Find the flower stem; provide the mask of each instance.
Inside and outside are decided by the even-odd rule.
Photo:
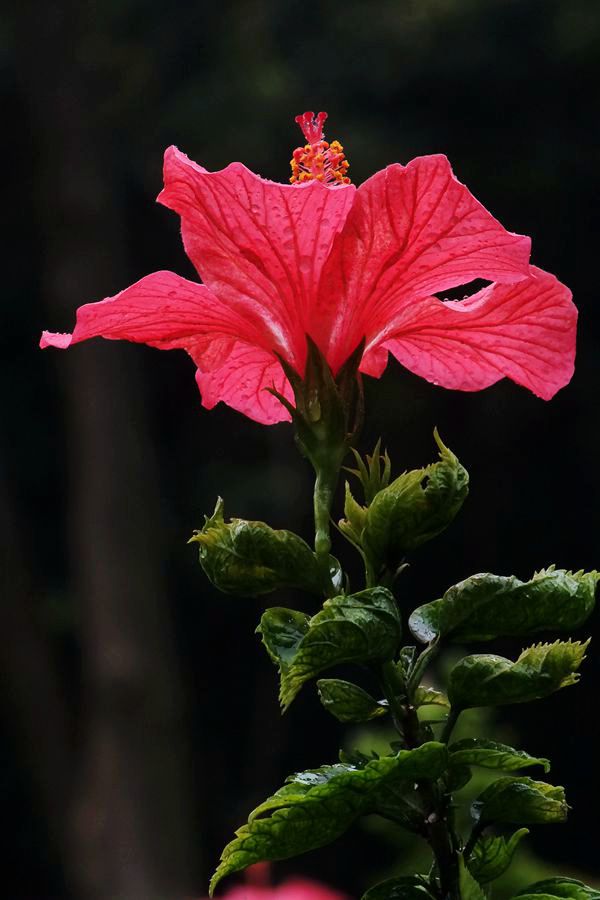
[[[321,570],[324,588],[327,595],[332,597],[335,593],[330,570],[330,554],[331,548],[330,525],[330,516],[333,497],[340,468],[316,467],[316,477],[314,489],[315,552],[316,558]]]

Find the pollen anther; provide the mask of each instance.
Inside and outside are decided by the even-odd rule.
[[[308,112],[296,117],[296,121],[300,126],[308,143],[303,147],[299,147],[294,150],[290,162],[292,173],[289,181],[293,184],[304,183],[311,180],[316,180],[329,185],[342,184],[349,184],[350,180],[346,173],[350,166],[343,151],[343,147],[338,140],[329,143],[323,139],[323,125],[327,117],[327,113],[321,112],[316,115],[312,112]]]

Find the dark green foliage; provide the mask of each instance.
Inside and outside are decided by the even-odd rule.
[[[439,534],[449,525],[462,505],[468,493],[468,475],[454,454],[444,445],[436,431],[435,439],[440,451],[440,461],[424,468],[404,473],[375,494],[368,507],[361,507],[346,489],[345,519],[340,522],[340,528],[361,551],[375,574],[387,569],[394,572],[407,553]]]
[[[482,706],[492,706],[526,702],[545,697],[562,688],[576,683],[579,677],[578,669],[584,658],[588,643],[558,641],[552,644],[539,644],[525,649],[515,662],[490,654],[466,656],[454,667],[449,676],[448,694],[451,704],[459,709]]]
[[[458,854],[459,877],[458,882],[460,900],[485,900],[485,895],[479,883],[473,876],[465,862],[464,858],[462,854]]]
[[[359,663],[383,661],[392,657],[397,651],[401,634],[400,616],[393,596],[387,588],[371,588],[356,594],[339,596],[325,601],[322,610],[309,620],[307,629],[286,659],[284,665],[279,665],[281,677],[280,698],[284,710],[290,705],[304,683],[330,667],[344,663]],[[260,627],[263,637],[272,631],[272,611],[268,609],[262,617]],[[275,615],[279,624],[283,615],[282,610],[277,610]],[[290,611],[290,617],[297,615]]]
[[[315,615],[275,606],[264,611],[258,630],[270,657],[280,671],[280,703],[286,711],[305,683],[337,665],[360,665],[379,686],[376,697],[348,679],[323,678],[316,682],[321,705],[341,723],[363,723],[388,715],[397,732],[389,755],[340,750],[339,763],[296,774],[253,811],[223,853],[210,890],[225,876],[262,860],[280,860],[324,846],[339,837],[361,816],[377,814],[429,842],[435,860],[429,876],[394,877],[368,890],[362,900],[486,900],[483,888],[506,872],[527,829],[521,826],[509,837],[486,832],[489,826],[549,824],[565,821],[568,809],[563,788],[521,776],[507,775],[488,785],[471,805],[473,824],[470,839],[460,834],[455,795],[471,781],[474,767],[511,773],[538,765],[548,772],[549,760],[492,740],[470,737],[446,746],[461,711],[474,707],[521,703],[544,697],[577,681],[588,643],[564,641],[531,645],[515,661],[491,654],[465,655],[450,672],[446,692],[421,681],[444,641],[487,641],[500,636],[520,636],[550,629],[562,631],[580,626],[593,610],[598,574],[549,569],[536,573],[529,582],[487,574],[476,575],[450,588],[441,599],[417,608],[408,619],[412,634],[427,647],[401,646],[402,628],[400,610],[390,589],[407,553],[444,530],[468,496],[468,474],[435,433],[441,461],[390,481],[391,463],[378,444],[365,462],[355,454],[365,505],[359,504],[346,484],[344,515],[339,528],[364,558],[367,589],[344,594],[347,577],[330,553],[329,512],[338,469],[323,469],[332,446],[341,452],[349,447],[349,374],[334,380],[317,348],[310,343],[305,380],[289,371],[299,409],[293,415],[300,445],[315,467],[315,554],[298,536],[239,519],[224,524],[221,503],[198,536],[202,561],[214,583],[233,592],[262,593],[279,587],[304,585],[329,596]],[[535,886],[523,894],[526,898],[600,900],[588,893],[568,893],[562,880],[556,893]],[[336,439],[328,445],[330,427]]]
[[[547,774],[550,768],[549,759],[532,757],[525,752],[497,742],[473,738],[468,738],[449,746],[451,766],[473,765],[491,769],[497,769],[505,771],[514,771],[536,765],[542,766]]]
[[[506,776],[491,784],[474,802],[471,809],[473,818],[482,824],[491,824],[496,823],[526,825],[559,823],[565,821],[568,809],[563,788],[523,777]]]
[[[512,834],[508,839],[503,836],[484,835],[480,836],[475,845],[472,853],[468,861],[468,867],[476,879],[482,884],[488,883],[500,877],[510,866],[519,843],[530,831],[526,828],[522,828]]]
[[[547,898],[561,898],[561,900],[600,900],[600,891],[586,885],[582,882],[574,879],[563,877],[555,877],[534,883],[515,895],[523,900],[547,900]]]
[[[313,552],[301,538],[290,531],[273,529],[262,522],[233,519],[227,524],[223,516],[224,502],[219,498],[212,517],[208,517],[202,530],[195,532],[190,541],[199,543],[199,556],[201,565],[211,582],[223,592],[243,596],[257,596],[283,588],[301,588],[313,594],[322,594],[322,578]]]
[[[439,637],[457,642],[478,640],[485,641],[501,636],[523,636],[546,630],[563,631],[577,628],[586,620],[593,610],[595,602],[595,591],[599,576],[597,572],[569,572],[551,567],[535,574],[529,582],[521,582],[518,578],[481,574],[475,575],[448,589],[441,599],[420,607],[413,612],[409,621],[410,631],[420,640],[427,643]]]
[[[347,723],[354,722],[365,722],[386,715],[388,711],[387,702],[383,703],[377,701],[369,694],[358,686],[346,681],[335,679],[322,679],[317,682],[319,697],[323,706],[336,718],[341,722]]]
[[[224,849],[220,864],[211,881],[211,895],[220,880],[226,875],[245,868],[256,861],[284,859],[326,845],[344,833],[358,816],[378,811],[380,797],[399,784],[440,777],[447,764],[447,752],[444,744],[430,743],[411,751],[402,751],[396,755],[372,760],[360,768],[337,764],[292,776],[284,786],[250,815],[248,822],[236,832],[236,838]]]

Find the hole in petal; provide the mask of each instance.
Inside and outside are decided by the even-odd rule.
[[[482,279],[476,279],[466,284],[433,294],[441,301],[460,301],[465,300],[472,296],[492,282]]]

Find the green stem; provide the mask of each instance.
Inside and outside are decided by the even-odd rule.
[[[454,728],[462,711],[461,709],[451,708],[439,739],[443,743],[448,743]]]
[[[315,467],[316,475],[314,490],[315,553],[319,565],[322,573],[322,579],[326,595],[332,597],[335,593],[331,576],[330,567],[331,540],[330,533],[330,519],[333,497],[339,474],[341,463],[337,467]]]
[[[475,846],[485,827],[481,822],[477,822],[474,826],[464,848],[463,855],[466,862],[469,858]]]

